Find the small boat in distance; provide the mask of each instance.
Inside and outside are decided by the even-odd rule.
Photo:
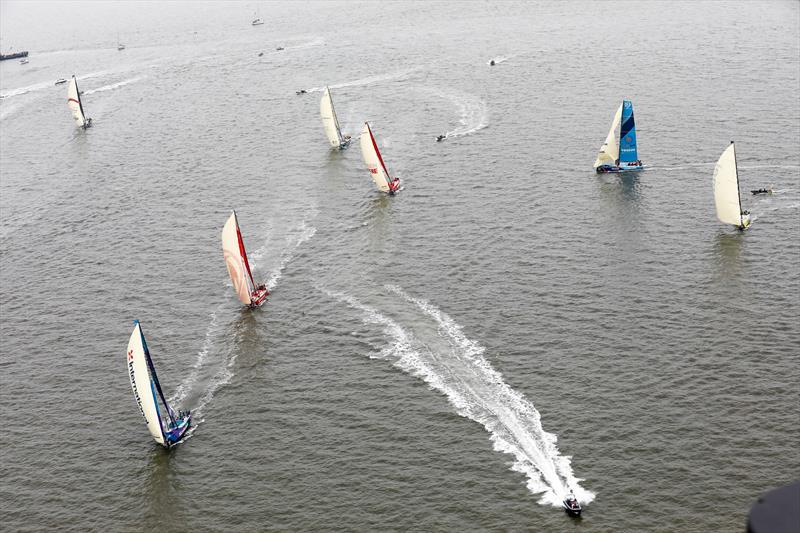
[[[117,50],[120,51],[124,50],[125,49],[125,45],[121,43],[119,37],[119,33],[117,36]]]
[[[224,257],[228,272],[238,297],[243,304],[252,308],[260,306],[269,294],[265,284],[255,285],[235,212],[233,210],[223,229],[221,236]]]
[[[644,166],[638,158],[633,106],[631,100],[623,100],[616,112],[606,139],[601,148],[594,164],[595,172],[600,173],[613,173],[642,170]],[[619,126],[619,140],[617,140],[617,130]]]
[[[91,126],[92,120],[91,118],[86,118],[82,105],[80,93],[75,76],[73,74],[68,86],[68,96],[67,100],[68,106],[71,110],[74,118],[78,126],[85,129]]]
[[[767,188],[762,188],[755,190],[751,190],[752,195],[767,194],[772,195],[774,192],[773,186],[771,185]]]
[[[322,119],[323,127],[330,144],[332,148],[344,149],[351,143],[351,137],[342,135],[335,110],[333,104],[329,88],[326,86],[321,99],[320,106],[320,114]]]
[[[736,161],[734,141],[731,141],[716,163],[713,175],[713,185],[717,217],[721,222],[734,225],[742,232],[752,224],[749,212],[742,210],[739,186],[737,161]]]
[[[5,54],[1,54],[0,52],[0,60],[7,60],[11,59],[24,58],[28,56],[29,52],[27,51],[20,51],[20,52]]]
[[[62,78],[59,79],[55,81],[55,85],[59,85],[62,84],[67,83],[67,80]]]
[[[581,516],[582,508],[572,492],[569,492],[565,498],[562,502],[562,506],[567,514],[571,516],[579,517]]]
[[[127,354],[127,366],[134,397],[147,424],[148,429],[155,441],[167,448],[179,443],[191,425],[191,415],[190,411],[175,413],[167,402],[158,379],[139,321],[134,320],[135,326],[128,343]],[[164,417],[158,401],[160,397],[166,415]]]
[[[29,62],[30,61],[26,58],[22,58],[20,61],[20,64],[28,64]]]
[[[252,26],[263,25],[264,23],[264,21],[260,18],[255,18],[251,23]]]
[[[394,194],[400,187],[400,178],[392,178],[388,172],[376,143],[369,124],[366,121],[361,133],[360,142],[362,157],[377,187],[383,192]]]

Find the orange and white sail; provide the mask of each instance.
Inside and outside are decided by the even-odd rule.
[[[235,211],[233,211],[223,228],[221,236],[224,257],[228,272],[238,297],[243,304],[252,305],[252,295],[256,288],[250,268],[238,223]]]
[[[372,178],[379,189],[384,192],[391,192],[395,190],[394,183],[387,170],[369,125],[366,121],[361,133],[360,144],[363,160],[367,166]]]

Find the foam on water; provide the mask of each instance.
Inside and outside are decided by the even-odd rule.
[[[411,68],[395,72],[362,78],[353,81],[336,84],[332,84],[328,85],[329,88],[334,89],[349,87],[369,85],[385,81],[399,79],[419,70],[418,68]],[[315,87],[307,90],[307,93],[320,92],[324,92],[325,86],[321,87]]]
[[[540,415],[531,402],[504,382],[502,377],[483,356],[484,348],[464,335],[461,327],[447,315],[426,301],[412,297],[396,286],[386,285],[388,290],[414,305],[437,324],[439,333],[452,347],[450,353],[437,353],[395,321],[350,295],[322,290],[330,296],[362,312],[364,323],[381,325],[391,342],[373,357],[391,360],[396,367],[425,381],[429,386],[445,395],[458,414],[480,423],[488,431],[495,450],[513,455],[515,460],[510,468],[527,476],[526,486],[531,493],[540,495],[539,503],[558,507],[566,492],[571,489],[582,503],[592,502],[596,494],[581,487],[571,468],[571,458],[560,454],[556,445],[557,437],[542,428]]]
[[[449,100],[456,106],[459,111],[459,126],[445,133],[445,138],[451,138],[465,136],[476,132],[488,126],[488,111],[486,102],[474,95],[458,91],[452,91],[446,92],[435,91],[436,95]]]
[[[82,91],[84,95],[90,95],[95,93],[107,91],[116,89],[123,86],[133,83],[142,79],[145,77],[138,77],[127,79],[119,82],[104,86],[94,89]]]

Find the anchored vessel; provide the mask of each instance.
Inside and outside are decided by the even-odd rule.
[[[130,338],[127,351],[127,360],[128,370],[134,397],[147,424],[148,430],[156,442],[168,448],[178,443],[190,427],[191,415],[189,411],[176,414],[168,404],[161,388],[139,321],[134,320],[135,326]],[[163,405],[164,412],[159,404],[159,398]]]
[[[362,153],[362,157],[377,187],[383,192],[393,194],[400,188],[400,179],[390,177],[376,143],[369,124],[365,122],[360,139],[360,145]]]
[[[345,148],[350,144],[351,140],[350,136],[343,136],[341,132],[337,117],[332,100],[329,88],[326,85],[320,104],[320,113],[322,120],[323,126],[331,147],[341,149]]]
[[[75,76],[73,74],[68,86],[67,103],[72,112],[77,125],[85,129],[91,126],[92,118],[86,118],[82,105],[80,93]]]
[[[644,167],[638,156],[633,108],[631,100],[623,100],[616,112],[611,127],[594,163],[594,167],[597,173],[613,173],[642,170]],[[619,126],[619,135],[617,138],[617,130]]]
[[[221,236],[224,257],[228,272],[238,297],[243,304],[252,307],[260,306],[269,294],[265,284],[255,285],[248,260],[235,211],[233,211],[223,228]]]
[[[714,193],[717,216],[720,221],[727,224],[732,224],[742,231],[748,228],[752,222],[749,211],[742,211],[734,140],[724,151],[715,165],[713,180]]]
[[[24,58],[28,56],[29,52],[27,51],[21,51],[19,52],[7,54],[0,54],[0,60],[14,59],[19,58]]]

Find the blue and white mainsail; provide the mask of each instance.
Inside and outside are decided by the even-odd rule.
[[[136,319],[134,329],[129,340],[127,355],[127,360],[129,375],[133,392],[141,413],[145,419],[149,431],[157,443],[168,446],[177,441],[183,433],[188,424],[188,420],[176,420],[176,415],[167,402],[158,379],[140,324]],[[159,397],[166,411],[167,420],[162,420],[161,409],[158,402]],[[177,433],[176,428],[182,429]]]
[[[622,114],[620,130],[619,151],[619,159],[620,163],[632,163],[638,160],[636,136],[634,117],[632,102],[629,100],[624,100],[622,106]]]

